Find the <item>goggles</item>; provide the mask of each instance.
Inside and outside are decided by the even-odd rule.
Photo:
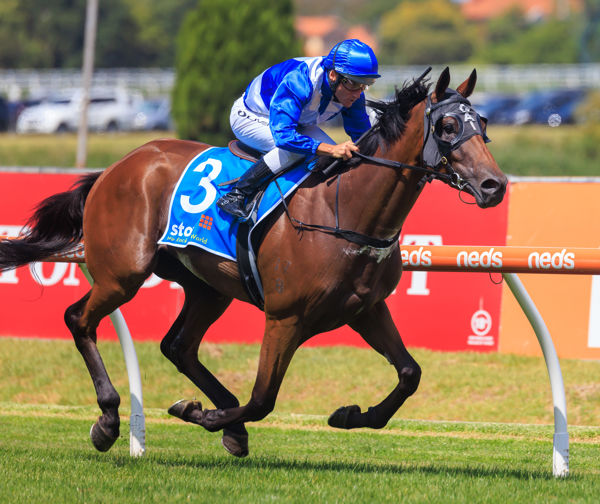
[[[364,91],[368,89],[370,85],[374,84],[376,79],[375,77],[364,76],[355,76],[347,74],[340,72],[336,72],[339,76],[341,84],[349,91]]]
[[[353,91],[352,92],[360,90],[361,92],[367,90],[369,86],[366,84],[360,83],[351,79],[347,77],[341,77],[341,81],[340,81],[343,87],[349,91]]]

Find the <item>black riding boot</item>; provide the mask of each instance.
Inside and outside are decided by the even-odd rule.
[[[265,186],[273,175],[273,173],[269,168],[262,158],[261,158],[242,175],[233,189],[218,200],[217,204],[223,211],[242,219],[247,219],[251,209],[246,209],[246,200],[252,200],[256,193]]]

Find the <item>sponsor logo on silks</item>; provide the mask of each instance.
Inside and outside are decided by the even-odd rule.
[[[572,252],[567,252],[565,248],[560,252],[556,252],[553,254],[549,252],[545,252],[541,253],[537,252],[532,252],[528,257],[528,267],[531,269],[574,269],[575,265],[575,254]]]
[[[401,249],[401,257],[403,266],[407,266],[409,265],[415,267],[421,266],[422,267],[430,267],[432,264],[432,254],[430,250],[426,250],[422,247],[418,247],[420,249],[411,251],[410,254],[407,250]]]
[[[457,254],[456,258],[458,267],[485,268],[502,268],[503,264],[503,257],[501,251],[496,251],[492,248],[485,252],[473,251],[470,252],[466,251],[462,251]]]

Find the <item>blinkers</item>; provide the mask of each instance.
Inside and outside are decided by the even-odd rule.
[[[425,113],[425,125],[423,155],[423,161],[425,166],[435,169],[441,164],[448,164],[448,157],[452,151],[457,149],[465,142],[473,136],[480,135],[487,144],[490,140],[485,133],[484,121],[472,107],[470,102],[456,91],[448,90],[446,95],[450,95],[438,103],[432,104],[431,97],[428,97]],[[450,140],[443,139],[443,120],[448,117],[453,118],[457,126],[457,130]]]

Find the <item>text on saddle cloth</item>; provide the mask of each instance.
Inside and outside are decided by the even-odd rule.
[[[212,147],[200,153],[190,161],[184,170],[171,196],[168,215],[168,223],[164,233],[157,243],[183,248],[191,245],[228,259],[236,261],[236,239],[239,223],[235,218],[217,207],[216,201],[222,196],[232,189],[233,185],[219,185],[225,182],[237,179],[253,164],[234,155],[228,148]],[[258,209],[255,226],[269,215],[281,202],[281,194],[288,197],[310,174],[310,164],[303,163],[276,178],[279,188],[272,182],[266,190]]]

